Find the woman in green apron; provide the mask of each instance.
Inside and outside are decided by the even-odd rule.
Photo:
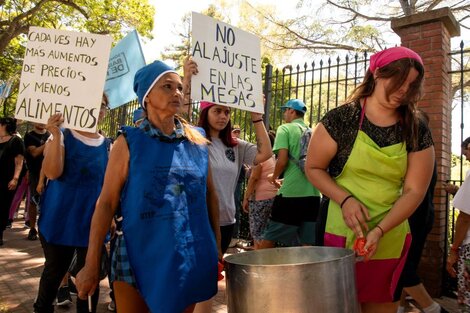
[[[421,58],[412,50],[402,47],[396,47],[382,51],[371,56],[369,68],[362,83],[349,98],[347,103],[327,113],[315,129],[310,143],[307,160],[307,175],[311,183],[321,191],[325,197],[322,216],[325,246],[353,248],[356,238],[366,238],[364,260],[356,262],[356,276],[358,296],[363,312],[396,312],[398,304],[394,298],[394,291],[404,263],[411,239],[407,219],[421,202],[431,179],[434,161],[434,152],[431,134],[425,123],[418,119],[416,104],[420,98],[424,69]]]

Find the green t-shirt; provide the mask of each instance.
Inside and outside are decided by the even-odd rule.
[[[284,172],[284,179],[281,187],[277,194],[281,194],[285,197],[297,197],[320,196],[319,192],[308,180],[296,164],[289,160],[286,168]],[[273,148],[273,151],[276,155],[280,149],[287,149],[290,155],[297,159],[298,159],[300,152],[300,140],[302,133],[299,124],[303,129],[307,127],[302,118],[298,118],[289,123],[284,124],[278,127]]]

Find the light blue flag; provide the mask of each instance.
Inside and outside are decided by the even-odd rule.
[[[13,81],[12,79],[5,81],[0,81],[0,97],[1,99],[5,99],[8,98],[11,92],[11,88]]]
[[[111,50],[105,86],[105,91],[108,96],[110,108],[115,108],[138,98],[133,90],[133,82],[135,73],[141,68],[146,65],[139,39],[137,31],[135,30],[128,34]]]

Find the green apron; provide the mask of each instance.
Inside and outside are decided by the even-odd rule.
[[[367,222],[370,230],[380,222],[390,210],[397,199],[401,196],[404,178],[407,168],[407,152],[405,143],[400,143],[381,148],[366,134],[361,129],[364,113],[363,109],[357,137],[350,155],[340,175],[335,178],[336,183],[367,207],[371,219]],[[393,302],[393,294],[404,263],[411,239],[407,219],[400,224],[390,230],[380,239],[376,253],[368,262],[360,261],[356,262],[356,272],[359,302]],[[328,210],[325,234],[325,246],[345,247],[351,249],[356,238],[354,232],[345,224],[340,206],[335,202],[330,200]]]

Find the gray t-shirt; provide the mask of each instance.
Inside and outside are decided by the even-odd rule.
[[[232,148],[225,146],[219,138],[212,138],[212,143],[208,146],[210,165],[212,176],[219,202],[219,208],[220,226],[227,226],[235,223],[235,206],[234,195],[239,174],[243,164],[252,165],[254,161],[257,151],[256,145],[239,139],[238,145]]]

